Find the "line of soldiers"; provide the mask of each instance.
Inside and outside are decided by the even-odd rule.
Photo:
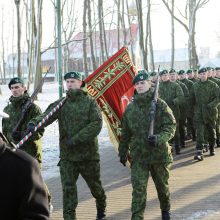
[[[190,139],[196,142],[196,151],[194,159],[200,161],[204,160],[203,153],[209,150],[211,156],[215,156],[215,147],[220,147],[220,105],[220,67],[212,68],[208,67],[197,70],[186,70],[188,71],[181,70],[177,72],[173,69],[169,70],[162,70],[160,73],[160,80],[159,95],[169,106],[172,110],[176,120],[177,125],[175,135],[172,141],[176,154],[180,154],[181,148],[185,148],[185,140]],[[157,73],[155,72],[150,72],[150,77],[153,86],[155,82]]]

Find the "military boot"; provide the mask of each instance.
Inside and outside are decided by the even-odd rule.
[[[212,145],[211,144],[209,148],[210,152],[210,156],[214,156],[215,154],[215,147]]]
[[[170,211],[163,211],[161,212],[162,216],[162,220],[170,220],[171,218],[171,216]]]
[[[174,145],[175,149],[175,154],[178,155],[180,154],[180,148],[179,144],[176,144]]]
[[[194,155],[194,160],[202,161],[203,159],[203,154],[202,150],[197,150],[195,157]]]
[[[105,220],[106,219],[105,216],[106,218],[106,214],[105,210],[97,210],[97,213],[96,220]]]
[[[208,152],[209,146],[209,144],[205,144],[203,145],[204,147],[203,152],[206,153],[204,152]]]
[[[218,138],[216,141],[216,146],[217,148],[220,147],[220,140]]]

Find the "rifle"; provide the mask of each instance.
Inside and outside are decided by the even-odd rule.
[[[15,127],[14,127],[12,132],[16,132],[21,130],[21,125],[23,124],[26,114],[32,105],[32,103],[36,100],[37,96],[37,95],[40,91],[42,87],[46,76],[50,70],[51,69],[51,65],[47,70],[44,76],[41,81],[36,88],[30,97],[30,99],[29,97],[27,101],[22,107],[21,116]]]
[[[158,98],[159,82],[160,78],[159,77],[159,73],[160,65],[158,68],[158,72],[155,88],[154,97],[152,101],[151,100],[150,113],[150,124],[149,131],[148,135],[151,136],[149,135],[154,135],[154,126],[155,120],[156,110],[156,106]]]

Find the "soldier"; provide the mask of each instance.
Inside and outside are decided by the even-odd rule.
[[[25,112],[25,116],[23,122],[22,122],[18,131],[14,131],[14,127],[15,128],[23,112],[26,104],[30,98],[29,94],[27,92],[26,87],[23,80],[19,76],[11,79],[8,85],[12,95],[9,100],[9,104],[4,108],[4,112],[10,115],[10,118],[4,118],[2,121],[2,127],[3,133],[10,142],[17,143],[21,140],[24,135],[27,128],[28,122],[34,117],[41,114],[41,110],[35,103],[31,103],[31,105],[27,111]],[[44,129],[40,129],[36,134],[19,148],[34,157],[39,163],[42,171],[42,149],[41,138],[44,132]],[[46,190],[48,191],[48,196],[50,212],[52,212],[53,207],[51,203],[51,197],[48,189],[45,183]]]
[[[9,142],[0,131],[0,196],[0,213],[1,219],[8,220],[22,219],[41,220],[49,220],[49,215],[47,194],[45,190],[43,181],[42,179],[38,162],[26,153],[20,150],[15,148],[14,145]],[[2,111],[0,111],[0,117],[5,117]]]
[[[187,120],[187,139],[191,139],[191,137],[194,142],[196,139],[195,130],[193,122],[193,106],[190,106],[190,108],[188,107],[186,108]],[[189,91],[189,93],[194,83],[190,80],[187,78],[187,74],[188,75],[192,74],[193,71],[190,69],[186,71],[186,74],[184,70],[181,71],[181,74],[179,74],[179,78],[181,82],[183,82],[187,87]]]
[[[176,127],[177,125],[176,132],[174,138],[174,142],[175,152],[177,155],[180,154],[180,142],[179,127],[180,111],[179,106],[181,103],[184,97],[183,91],[182,90],[180,86],[175,82],[171,82],[169,78],[169,75],[167,70],[164,70],[160,72],[161,80],[159,88],[159,97],[165,101],[172,110],[175,118],[176,120]]]
[[[216,146],[219,147],[220,147],[220,105],[218,105],[218,117],[216,123]],[[220,89],[220,79],[216,78],[216,74],[213,68],[207,67],[208,73],[208,79],[212,81],[217,84]]]
[[[96,219],[99,220],[105,219],[106,200],[106,196],[100,180],[100,158],[98,148],[98,143],[97,136],[101,130],[102,126],[102,118],[101,113],[94,100],[88,96],[86,92],[81,88],[85,85],[82,79],[82,75],[78,72],[70,72],[65,74],[64,78],[66,82],[67,94],[66,102],[60,110],[51,116],[44,126],[45,127],[57,120],[59,124],[60,144],[60,160],[59,164],[60,168],[61,181],[63,190],[63,214],[64,220],[76,220],[76,208],[78,203],[77,192],[77,187],[76,183],[80,173],[90,188],[92,195],[96,198],[97,215]],[[27,132],[34,132],[34,126],[44,118],[58,103],[64,99],[63,97],[49,106],[43,114],[30,121]]]
[[[157,73],[155,71],[151,71],[153,72],[150,72],[149,76],[151,77],[149,78],[153,87],[154,87],[157,79]]]
[[[219,80],[220,76],[220,67],[216,67],[215,70],[216,78],[218,78]]]
[[[198,73],[197,69],[192,70],[194,71],[188,71],[187,75],[188,73],[188,79],[192,81],[194,83],[199,81],[198,77]]]
[[[132,205],[131,209],[132,213],[132,220],[144,220],[144,212],[146,204],[146,195],[148,178],[150,172],[156,186],[163,220],[170,220],[170,197],[168,181],[169,177],[169,170],[172,160],[171,148],[167,142],[174,136],[175,130],[175,119],[169,106],[162,100],[158,98],[155,121],[155,135],[148,136],[149,124],[149,115],[151,103],[153,97],[153,93],[150,89],[150,84],[148,76],[146,73],[136,74],[133,80],[137,93],[134,97],[134,100],[127,107],[122,119],[122,128],[121,139],[119,145],[119,152],[120,162],[125,166],[127,159],[127,154],[130,149],[131,157],[131,180],[133,189],[132,196]]]
[[[190,102],[195,104],[195,112],[194,114],[197,137],[196,154],[194,158],[195,160],[202,161],[203,159],[203,149],[205,141],[205,131],[207,131],[209,145],[210,155],[211,156],[215,155],[215,149],[214,149],[216,137],[215,129],[217,117],[218,112],[217,107],[220,101],[219,96],[219,88],[217,84],[208,79],[207,72],[206,68],[200,68],[199,73],[200,81],[194,84],[190,92]]]

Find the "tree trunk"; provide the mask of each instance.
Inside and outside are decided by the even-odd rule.
[[[2,68],[1,72],[2,82],[4,84],[6,83],[5,68],[5,48],[4,35],[5,31],[4,33],[4,8],[2,8],[2,30],[1,28],[2,37],[1,35],[2,41]]]
[[[87,11],[88,0],[84,0],[84,4],[83,17],[83,57],[84,67],[84,71],[86,78],[88,75],[88,71],[87,56],[87,48],[86,44],[87,38],[87,30],[86,26],[87,26],[86,20],[87,16],[86,17]]]
[[[144,36],[143,25],[143,21],[142,17],[143,19],[142,6],[142,0],[136,0],[137,12],[138,18],[139,34],[139,44],[141,52],[142,64],[143,68],[147,70],[148,70],[148,66],[147,53],[145,49],[144,42]]]
[[[20,0],[15,0],[15,2],[17,13],[17,73],[18,77],[21,77],[21,48],[20,44],[21,40],[21,32],[20,17]]]
[[[128,0],[126,0],[127,14],[129,29],[130,40],[131,54],[132,60],[134,65],[136,65],[136,60],[133,47],[133,38],[131,28],[131,23],[129,13]]]
[[[105,59],[104,52],[104,47],[103,32],[103,23],[102,25],[103,21],[102,13],[103,7],[103,0],[98,0],[98,14],[99,24],[100,38],[101,56],[101,63],[103,63]]]
[[[120,1],[122,0],[117,0],[117,8],[118,12],[117,15],[118,13],[117,27],[117,37],[118,51],[120,48],[120,27],[121,21],[120,23],[121,18],[120,11]]]
[[[37,29],[37,33],[35,42],[36,47],[35,56],[35,69],[34,73],[35,73],[34,90],[39,84],[39,83],[42,79],[41,61],[41,50],[42,32],[42,4],[43,0],[38,0],[38,12]]]
[[[175,68],[174,67],[174,63],[175,51],[175,32],[174,19],[172,15],[171,18],[171,69]],[[174,0],[172,0],[171,11],[172,9],[172,14],[174,14]]]
[[[93,72],[96,68],[97,70],[96,60],[94,52],[93,37],[92,25],[91,20],[91,4],[90,0],[88,2],[88,16],[89,32],[90,45],[91,53],[91,57],[93,69]]]

